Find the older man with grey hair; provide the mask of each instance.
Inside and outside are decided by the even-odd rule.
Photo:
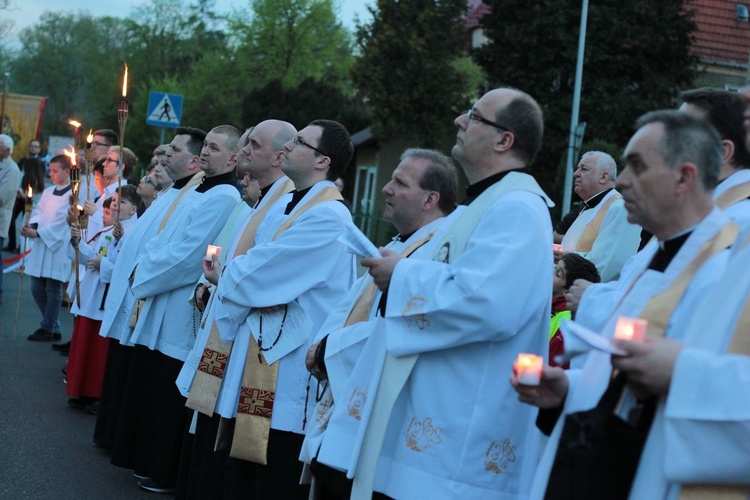
[[[4,247],[4,241],[7,236],[13,211],[17,191],[20,184],[20,171],[16,163],[11,157],[14,145],[12,138],[4,134],[0,134],[0,248]],[[3,300],[2,274],[0,271],[0,305]]]
[[[583,208],[576,219],[566,233],[562,241],[562,250],[555,250],[555,260],[558,261],[565,253],[576,252],[595,264],[603,281],[610,281],[618,278],[623,264],[637,252],[640,240],[640,227],[627,221],[627,214],[622,196],[614,189],[617,173],[617,166],[615,161],[609,154],[598,151],[589,151],[583,155],[574,173],[575,192],[583,199]]]

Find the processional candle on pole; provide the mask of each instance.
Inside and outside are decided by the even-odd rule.
[[[126,62],[125,65],[122,87],[122,96],[118,108],[118,120],[120,136],[119,139],[119,151],[118,176],[118,185],[117,192],[119,201],[121,198],[121,184],[123,172],[123,158],[124,136],[128,113],[127,86],[128,88],[128,66]],[[119,221],[120,210],[116,211],[116,221]]]
[[[87,184],[86,201],[90,200],[91,187],[90,180],[91,176],[91,172],[93,168],[93,148],[92,150],[93,136],[91,128],[86,140],[86,146],[84,154],[84,158],[86,163],[86,182]]]
[[[71,146],[71,152],[64,151],[65,155],[69,157],[71,161],[70,173],[70,177],[72,188],[72,204],[75,208],[74,212],[76,216],[75,224],[80,228],[82,219],[86,219],[80,204],[78,195],[80,187],[80,170],[77,161],[77,151]],[[79,268],[80,262],[80,256],[79,241],[83,234],[81,233],[79,240],[73,243],[75,251],[75,264],[74,268],[75,274],[75,280],[76,302],[80,309],[80,272]]]

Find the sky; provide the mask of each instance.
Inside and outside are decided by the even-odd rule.
[[[14,23],[13,34],[15,38],[24,29],[38,22],[40,15],[46,11],[53,11],[80,12],[97,17],[107,15],[118,17],[127,17],[131,12],[133,7],[142,4],[145,0],[117,0],[108,2],[89,0],[10,0],[14,10],[0,13],[1,18],[10,18]],[[374,4],[375,0],[337,0],[341,6],[339,18],[349,29],[353,29],[355,16],[364,20],[369,19],[369,14],[365,6]],[[248,4],[248,0],[215,0],[215,10],[220,13],[230,13],[234,7],[244,7]]]

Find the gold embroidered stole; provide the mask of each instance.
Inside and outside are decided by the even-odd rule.
[[[255,352],[262,354],[255,339],[251,333],[244,370],[237,411],[237,416],[230,457],[265,465],[267,464],[267,451],[276,386],[280,361],[270,366],[256,357]],[[314,195],[308,202],[293,213],[278,229],[272,239],[273,242],[285,231],[305,212],[317,205],[329,201],[343,199],[337,188],[327,186]]]
[[[594,217],[584,229],[578,241],[576,251],[583,252],[587,252],[591,251],[593,244],[597,237],[601,226],[612,203],[617,200],[622,199],[622,195],[615,193],[605,201],[604,201]]]
[[[357,323],[366,321],[369,317],[377,287],[373,281],[366,288],[362,294],[358,297],[350,311],[344,326],[347,327]],[[424,237],[414,242],[404,249],[401,253],[403,257],[407,258],[414,252],[429,241],[434,234],[434,230]]]
[[[719,196],[716,200],[716,205],[723,210],[745,199],[750,198],[750,182],[747,182],[733,186]]]
[[[221,338],[215,321],[214,321],[194,378],[186,404],[187,407],[209,416],[213,415],[219,392],[233,343],[224,343]],[[282,197],[293,190],[295,185],[288,179],[274,192],[265,205],[251,216],[240,237],[236,246],[233,258],[246,253],[253,246],[258,228],[273,205]],[[216,292],[211,297],[206,309],[208,311],[212,307]],[[201,328],[205,327],[206,318]],[[203,317],[208,318],[207,311]]]
[[[739,231],[739,227],[734,222],[728,222],[720,229],[716,235],[704,243],[698,253],[675,280],[666,290],[652,298],[643,309],[638,317],[648,319],[647,335],[663,337],[669,320],[676,307],[696,274],[707,260],[721,251],[727,249],[734,241]]]
[[[196,173],[180,191],[173,201],[163,217],[157,232],[157,234],[163,230],[172,214],[178,205],[181,199],[192,187],[200,184],[205,175],[203,171]],[[146,298],[140,298],[135,302],[128,326],[131,328],[135,328],[141,311],[145,303]]]
[[[681,487],[680,500],[702,500],[706,499],[727,500],[745,500],[750,497],[750,478],[748,478],[749,483],[744,485],[714,484],[686,484]],[[750,299],[747,299],[744,305],[734,330],[733,335],[726,353],[733,354],[750,355]]]

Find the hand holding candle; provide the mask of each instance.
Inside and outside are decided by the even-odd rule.
[[[644,341],[648,324],[648,320],[637,318],[619,317],[616,325],[614,337],[618,339],[640,342]]]
[[[214,255],[218,258],[219,258],[221,253],[222,247],[213,245],[208,245],[206,254],[205,259],[206,261],[211,262],[213,261],[213,257]]]
[[[515,371],[517,375],[517,379],[519,384],[534,386],[539,385],[541,377],[543,362],[542,357],[532,354],[520,353],[517,358],[514,364]]]

